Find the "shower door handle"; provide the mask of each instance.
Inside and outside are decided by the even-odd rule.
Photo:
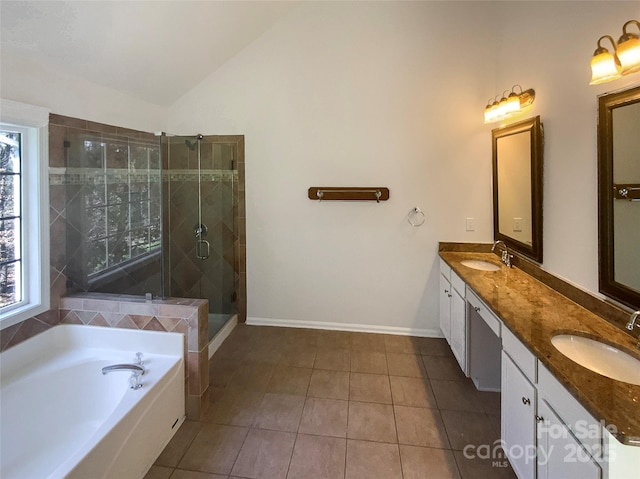
[[[210,254],[210,246],[209,242],[205,240],[200,239],[196,241],[196,255],[198,259],[205,260],[209,258]]]

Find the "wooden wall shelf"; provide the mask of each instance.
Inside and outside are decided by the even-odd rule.
[[[310,187],[308,190],[308,198],[312,200],[325,201],[375,201],[377,202],[389,200],[389,189],[386,187]]]

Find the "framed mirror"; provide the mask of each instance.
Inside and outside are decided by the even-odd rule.
[[[540,263],[543,258],[542,231],[543,191],[543,131],[539,115],[533,118],[492,130],[493,172],[493,201],[494,239],[503,241],[512,249]]]
[[[599,263],[599,288],[602,293],[634,309],[640,309],[640,86],[623,91],[602,95],[599,99],[598,145]]]

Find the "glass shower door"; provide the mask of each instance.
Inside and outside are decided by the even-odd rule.
[[[209,340],[213,337],[236,311],[237,257],[237,243],[238,237],[236,215],[237,191],[237,172],[234,168],[235,144],[228,144],[220,141],[220,136],[163,136],[163,145],[164,257],[164,278],[165,296],[208,299],[209,303]]]

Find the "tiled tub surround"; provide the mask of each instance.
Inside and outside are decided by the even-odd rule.
[[[61,324],[81,324],[107,327],[183,333],[185,340],[185,385],[187,418],[196,419],[205,414],[209,403],[208,342],[207,334],[208,324],[208,305],[206,300],[196,299],[171,298],[163,300],[145,300],[141,298],[91,293],[61,298],[60,309]]]
[[[640,352],[636,347],[637,339],[627,334],[610,322],[584,308],[516,267],[509,269],[503,266],[500,271],[490,272],[474,270],[461,264],[462,260],[472,259],[499,263],[498,257],[491,253],[441,251],[440,256],[486,304],[502,320],[504,324],[555,376],[564,386],[597,420],[616,427],[618,432],[614,435],[623,443],[640,440],[640,414],[637,407],[640,402],[640,386],[610,379],[589,370],[568,359],[552,345],[551,338],[558,333],[578,332],[613,343],[635,357],[640,357]]]

